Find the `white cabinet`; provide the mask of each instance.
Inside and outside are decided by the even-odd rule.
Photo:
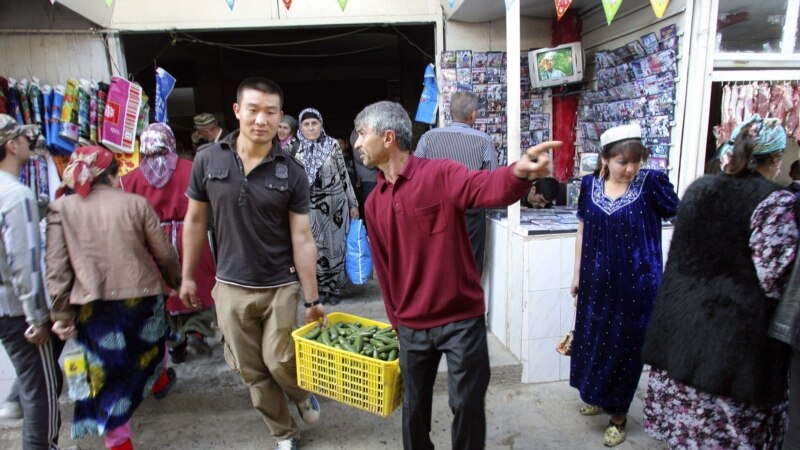
[[[555,347],[560,338],[572,328],[574,319],[574,305],[569,290],[573,274],[575,233],[531,235],[523,235],[509,230],[505,219],[487,219],[486,267],[483,280],[483,285],[486,295],[489,329],[523,364],[522,382],[527,383],[569,380],[569,358],[556,353]],[[663,258],[665,262],[672,234],[672,227],[666,225],[662,231]]]

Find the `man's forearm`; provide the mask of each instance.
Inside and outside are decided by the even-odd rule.
[[[200,223],[188,221],[184,223],[182,245],[183,243],[182,278],[192,280],[194,279],[194,273],[200,258],[205,243],[207,227]]]
[[[306,301],[311,301],[318,300],[319,296],[316,275],[316,261],[317,253],[316,244],[313,237],[294,247],[294,261],[297,272]]]

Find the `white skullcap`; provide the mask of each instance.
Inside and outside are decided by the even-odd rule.
[[[602,147],[620,141],[630,139],[642,139],[641,127],[637,124],[631,124],[627,125],[623,125],[611,128],[605,131],[600,137],[600,142]]]

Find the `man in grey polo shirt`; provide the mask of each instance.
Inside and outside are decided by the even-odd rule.
[[[189,206],[184,222],[183,246],[184,250],[183,275],[180,297],[190,307],[199,307],[193,275],[203,246],[208,223],[208,210],[212,208],[217,244],[217,282],[212,292],[215,301],[219,326],[224,338],[225,359],[249,388],[253,405],[269,428],[277,443],[276,449],[296,449],[300,432],[290,413],[285,395],[294,401],[305,423],[317,422],[319,415],[319,405],[315,397],[297,386],[294,347],[291,337],[301,285],[304,294],[306,322],[326,319],[324,308],[319,301],[316,279],[316,246],[310,223],[310,190],[303,167],[280,148],[276,133],[282,117],[283,92],[277,84],[265,78],[248,78],[239,85],[236,102],[232,107],[241,127],[221,141],[206,147],[196,157],[188,190]]]

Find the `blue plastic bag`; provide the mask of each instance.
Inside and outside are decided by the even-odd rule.
[[[367,236],[366,229],[361,219],[350,219],[350,228],[347,235],[345,265],[345,270],[349,278],[353,284],[360,285],[365,283],[371,275],[372,267],[372,259]]]

